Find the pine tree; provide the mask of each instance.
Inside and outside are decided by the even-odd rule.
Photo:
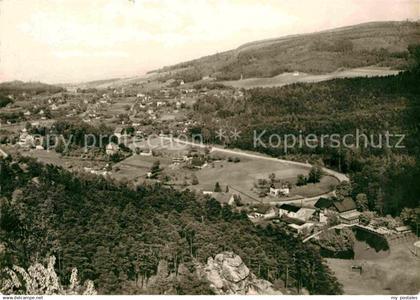
[[[216,182],[214,190],[214,192],[218,192],[218,193],[222,191],[220,186],[219,182]]]

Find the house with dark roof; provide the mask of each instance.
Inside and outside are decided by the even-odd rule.
[[[340,214],[340,219],[342,223],[347,224],[355,224],[359,223],[360,212],[356,210],[351,210],[353,211],[348,211]]]
[[[278,214],[280,217],[285,216],[292,218],[298,219],[304,222],[308,221],[308,220],[312,219],[313,214],[315,213],[315,209],[298,207],[294,205],[288,204],[283,204],[279,206],[279,212]]]
[[[357,207],[355,202],[351,197],[347,197],[340,201],[335,201],[333,202],[333,206],[334,210],[338,212],[341,222],[347,224],[355,224],[359,222],[359,220],[360,212],[357,211]]]
[[[291,218],[297,218],[298,214],[298,211],[302,208],[289,204],[282,204],[279,208],[279,215],[280,217],[284,215],[285,215]]]
[[[325,198],[321,197],[314,205],[317,210],[317,215],[319,220],[321,220],[323,216],[327,215],[332,212],[338,213],[340,218],[341,222],[347,224],[353,224],[358,223],[360,212],[358,212],[356,208],[356,204],[351,197],[347,197],[340,201],[336,199],[334,200],[329,198]]]
[[[340,201],[333,201],[333,205],[335,209],[338,213],[342,213],[354,210],[356,210],[356,204],[352,198],[351,197],[347,197]]]
[[[331,210],[336,212],[341,213],[349,211],[356,210],[356,204],[352,198],[351,197],[347,197],[340,201],[339,200],[335,200],[328,198],[324,198],[322,197],[318,199],[318,200],[314,205],[316,209],[318,209],[322,211]]]
[[[249,214],[248,213],[248,218],[252,220],[253,219],[270,219],[275,218],[279,215],[278,214],[277,208],[273,207],[269,207],[268,209],[263,207],[259,207],[261,208],[255,208],[254,211]]]
[[[315,204],[315,208],[320,210],[321,211],[325,213],[329,209],[331,208],[333,204],[333,200],[329,198],[320,197]]]

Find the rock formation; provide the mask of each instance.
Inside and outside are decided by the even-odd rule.
[[[142,292],[152,294],[176,294],[180,291],[185,294],[206,294],[229,295],[259,295],[282,294],[281,292],[273,289],[270,282],[256,277],[243,262],[241,257],[231,252],[223,252],[213,257],[209,257],[205,265],[195,260],[193,270],[189,270],[185,264],[181,263],[176,274],[168,271],[168,263],[163,260],[159,262],[157,272],[154,276],[150,277],[142,287]]]
[[[203,267],[202,272],[206,279],[209,281],[211,289],[217,294],[221,295],[226,294],[255,295],[260,294],[281,294],[281,292],[274,290],[270,282],[262,279],[258,279],[248,268],[243,262],[241,258],[232,252],[223,252],[216,255],[215,258],[209,257],[206,265]]]

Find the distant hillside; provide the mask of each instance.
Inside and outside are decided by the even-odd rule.
[[[61,87],[56,86],[43,83],[39,82],[31,82],[15,81],[6,82],[0,83],[0,94],[21,94],[19,93],[38,94],[45,92],[54,93],[60,92],[66,90]]]
[[[210,76],[215,77],[219,80],[233,80],[241,78],[262,77],[271,77],[286,72],[297,71],[314,74],[328,73],[343,68],[355,68],[376,65],[382,67],[390,67],[394,69],[405,69],[407,62],[407,45],[420,43],[420,22],[375,22],[346,27],[315,33],[289,36],[273,39],[254,42],[242,45],[236,49],[197,59],[161,69],[156,72],[168,72],[164,76],[181,78],[187,81],[193,81],[199,79],[203,76]]]
[[[101,80],[92,81],[76,83],[62,84],[58,85],[70,89],[76,89],[78,88],[83,89],[87,89],[91,88],[100,89],[115,88],[139,84],[146,81],[152,77],[151,75],[145,76],[142,75],[138,76],[129,77],[121,78],[113,78]]]

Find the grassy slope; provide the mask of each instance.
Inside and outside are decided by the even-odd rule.
[[[409,248],[413,248],[413,240],[401,242],[395,245],[391,245],[391,252],[389,256],[381,259],[368,261],[362,260],[327,259],[328,264],[333,271],[335,275],[343,286],[345,294],[352,295],[381,294],[417,294],[420,289],[420,275],[418,271],[420,264],[420,260],[410,252]],[[351,265],[362,265],[365,271],[361,274],[351,270]]]
[[[389,68],[377,67],[365,67],[363,68],[356,68],[344,70],[340,70],[335,72],[324,74],[316,74],[316,75],[304,73],[300,73],[294,74],[290,72],[288,73],[283,73],[277,76],[266,78],[250,78],[239,80],[221,81],[225,85],[237,88],[243,88],[248,89],[258,87],[277,87],[300,82],[317,82],[329,80],[336,78],[368,77],[394,75],[398,74],[399,70],[390,70]]]

